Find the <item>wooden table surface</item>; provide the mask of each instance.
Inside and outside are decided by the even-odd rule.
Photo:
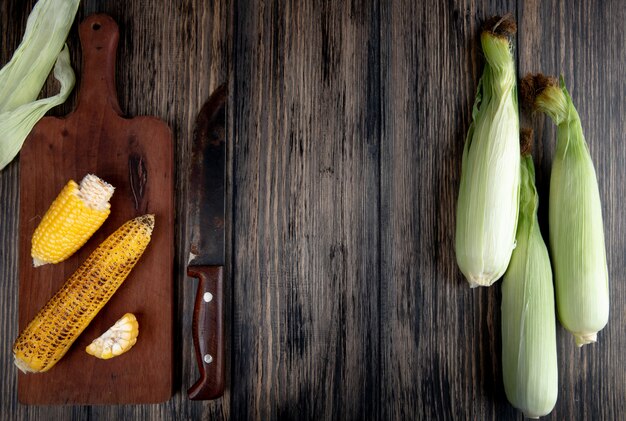
[[[19,161],[15,160],[0,175],[0,419],[260,419],[382,419],[522,419],[506,401],[501,377],[500,286],[470,290],[456,265],[453,249],[456,201],[464,139],[483,62],[477,38],[483,18],[511,11],[520,28],[515,43],[519,76],[530,71],[564,75],[579,111],[597,170],[603,206],[612,305],[609,326],[600,333],[598,344],[577,349],[571,337],[558,325],[559,399],[550,419],[626,420],[626,295],[623,276],[626,269],[625,178],[626,86],[626,4],[619,1],[427,1],[359,2],[323,1],[83,0],[68,42],[80,81],[80,61],[76,24],[93,12],[108,12],[120,25],[117,79],[120,104],[128,115],[158,115],[170,125],[175,136],[177,191],[175,286],[177,355],[174,396],[163,405],[27,407],[18,403],[11,345],[17,334]],[[212,402],[189,402],[185,391],[197,377],[190,330],[195,283],[184,275],[188,252],[185,197],[196,186],[186,184],[193,119],[212,89],[227,79],[230,84],[229,128],[228,249],[228,390],[222,399]],[[19,42],[34,0],[0,2],[0,64],[6,63]],[[531,121],[537,131],[535,154],[541,203],[540,218],[545,228],[549,171],[555,143],[555,127],[539,115]],[[75,91],[66,104],[51,112],[65,116],[75,105]]]

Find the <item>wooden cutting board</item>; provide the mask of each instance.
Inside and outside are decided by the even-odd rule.
[[[45,117],[33,129],[20,154],[20,251],[19,326],[22,330],[62,284],[100,243],[127,220],[146,213],[155,213],[155,228],[151,242],[141,259],[117,292],[91,323],[60,362],[47,373],[18,375],[18,394],[20,402],[28,404],[109,404],[162,402],[172,395],[173,335],[173,262],[174,258],[173,149],[171,131],[163,121],[153,117],[124,118],[118,104],[115,85],[115,58],[119,35],[116,23],[107,15],[92,15],[80,25],[79,31],[83,52],[83,69],[77,106],[74,112],[64,118]],[[93,173],[116,187],[111,202],[111,214],[104,224],[80,250],[63,263],[33,268],[30,252],[32,234],[48,207],[70,178],[78,182],[88,173]],[[135,313],[139,323],[138,343],[127,353],[110,360],[100,360],[86,354],[84,348],[126,312]]]

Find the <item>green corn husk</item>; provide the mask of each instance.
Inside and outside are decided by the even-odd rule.
[[[513,252],[510,264],[503,278],[501,311],[502,321],[502,355],[503,377],[506,395],[511,404],[523,412],[526,417],[535,418],[546,415],[551,412],[555,405],[558,393],[558,370],[556,340],[556,321],[552,280],[552,274],[548,252],[540,231],[537,218],[538,196],[534,183],[535,173],[531,155],[522,157],[521,170],[520,206],[517,234],[517,246]]]
[[[559,86],[556,79],[536,75],[533,80],[534,106],[549,116],[558,125],[556,152],[552,165],[549,202],[550,243],[555,279],[558,316],[563,326],[572,333],[578,346],[596,342],[598,332],[607,325],[609,313],[609,299],[608,276],[601,205],[595,169],[584,137],[580,119],[562,78]]]
[[[0,70],[0,171],[17,155],[30,131],[49,109],[62,103],[66,100],[75,83],[75,77],[70,64],[68,50],[64,44],[78,8],[80,0],[39,0],[34,7],[28,19],[25,34],[21,42],[10,61]],[[52,97],[36,100],[54,65],[54,77],[61,83],[60,92]]]
[[[515,246],[515,236],[517,221],[520,170],[519,125],[516,80],[516,70],[511,50],[509,36],[515,33],[515,24],[511,19],[495,17],[487,22],[481,36],[481,43],[486,62],[479,85],[473,110],[473,121],[467,136],[463,153],[461,178],[457,209],[455,250],[458,265],[471,287],[491,285],[504,274]]]

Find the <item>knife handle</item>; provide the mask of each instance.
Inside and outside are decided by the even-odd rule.
[[[189,399],[194,400],[209,400],[221,397],[224,391],[224,348],[223,325],[223,266],[189,266],[187,270],[188,276],[199,278],[194,308],[192,330],[195,352],[201,378],[188,390]]]

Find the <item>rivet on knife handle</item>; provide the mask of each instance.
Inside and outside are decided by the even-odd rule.
[[[223,309],[223,266],[188,266],[188,276],[199,278],[193,316],[193,336],[195,352],[200,374],[200,378],[188,391],[189,398],[193,400],[207,400],[219,398],[223,395],[224,388]]]

